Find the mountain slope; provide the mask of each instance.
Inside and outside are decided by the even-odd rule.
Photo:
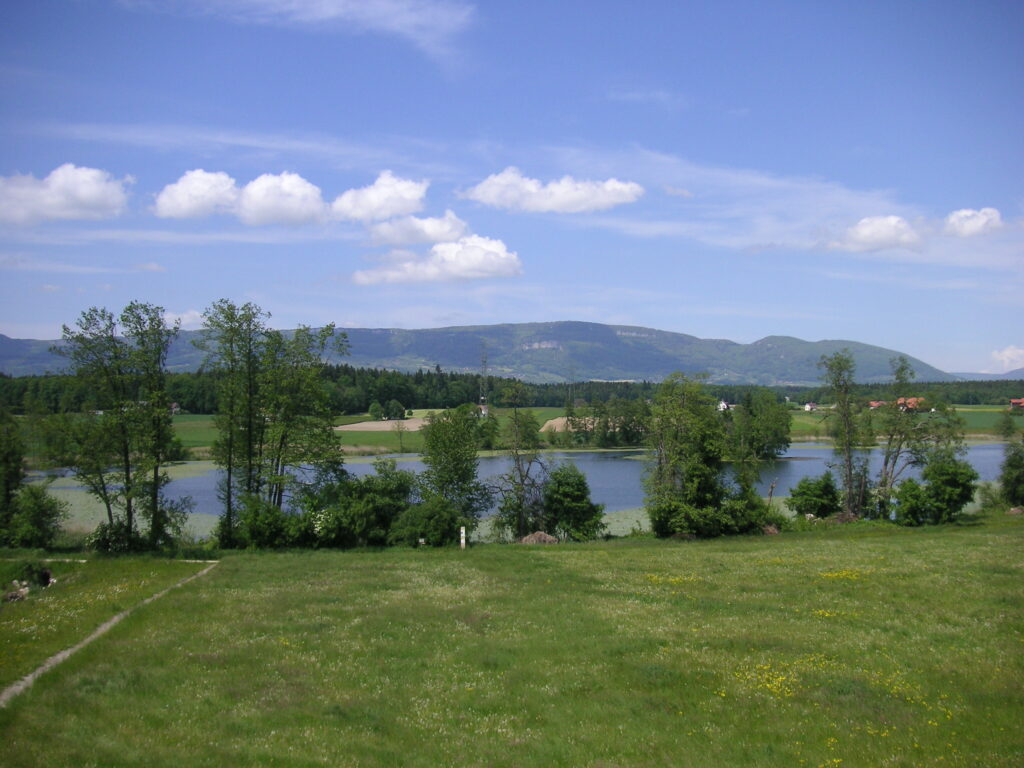
[[[805,341],[792,337],[770,336],[748,345],[640,327],[578,322],[555,322],[456,327],[415,330],[391,329],[347,329],[351,355],[334,361],[361,367],[377,367],[409,371],[437,366],[450,371],[478,371],[485,351],[492,375],[513,376],[536,382],[597,379],[604,380],[659,380],[675,371],[707,375],[712,382],[731,383],[816,385],[820,383],[819,358],[847,347],[857,366],[857,381],[870,382],[889,379],[889,360],[900,352],[846,340]],[[12,376],[59,371],[65,367],[64,360],[48,351],[55,342],[13,339],[0,335],[0,370]],[[183,332],[172,348],[168,363],[171,370],[195,370],[201,365],[202,353],[191,344],[199,332]],[[920,381],[947,381],[956,377],[908,357]]]

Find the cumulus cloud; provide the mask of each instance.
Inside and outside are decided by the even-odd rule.
[[[419,243],[434,243],[455,241],[467,234],[468,225],[450,210],[446,210],[443,217],[422,218],[410,216],[376,224],[371,227],[371,232],[375,242],[396,245]]]
[[[1015,345],[1010,345],[1000,350],[992,351],[991,358],[999,364],[1004,372],[1020,368],[1024,368],[1024,349]]]
[[[999,229],[1003,224],[1000,213],[996,208],[987,207],[979,210],[969,209],[961,209],[953,212],[946,218],[945,233],[961,237],[968,237]]]
[[[353,280],[356,284],[365,285],[384,283],[409,283],[453,281],[513,277],[522,274],[522,266],[517,254],[509,251],[502,241],[471,234],[454,242],[439,243],[433,246],[425,258],[407,258],[370,270],[359,271],[353,274]]]
[[[390,170],[384,170],[372,185],[347,191],[335,199],[331,209],[338,218],[362,221],[373,221],[412,214],[422,209],[429,181],[418,182],[394,176]]]
[[[298,224],[320,220],[324,218],[326,208],[322,198],[320,189],[297,174],[285,172],[280,174],[264,174],[247,184],[240,192],[237,205],[237,215],[245,224],[256,225],[281,223],[286,224]]]
[[[201,311],[194,309],[189,309],[181,313],[165,312],[163,318],[168,325],[172,325],[177,322],[180,322],[180,328],[187,330],[195,330],[203,327],[204,321],[203,315]]]
[[[464,197],[495,207],[536,212],[577,213],[609,209],[615,206],[636,201],[644,192],[643,187],[633,182],[624,182],[614,178],[603,181],[591,181],[577,180],[568,175],[545,184],[538,180],[523,176],[517,168],[510,166],[500,173],[492,175],[465,193]]]
[[[845,239],[833,246],[848,250],[859,251],[867,251],[897,248],[912,248],[920,243],[920,237],[903,217],[891,215],[889,216],[876,216],[863,218],[855,225],[847,229]]]
[[[154,211],[157,216],[164,218],[192,218],[233,211],[239,199],[239,192],[235,180],[224,172],[207,172],[201,169],[187,171],[177,182],[167,185],[157,196]]]
[[[73,219],[103,219],[117,216],[123,211],[127,199],[126,186],[131,183],[132,178],[115,179],[109,172],[94,168],[80,167],[67,163],[58,167],[42,180],[30,175],[17,175],[0,178],[0,220],[17,224],[30,224],[46,220]]]

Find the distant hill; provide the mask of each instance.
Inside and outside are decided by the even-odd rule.
[[[556,382],[570,380],[659,380],[676,370],[689,374],[706,374],[712,383],[815,386],[820,384],[819,358],[847,347],[856,362],[856,380],[867,383],[889,380],[889,360],[900,352],[847,340],[804,341],[793,337],[769,336],[748,345],[640,327],[578,322],[548,322],[413,330],[393,329],[347,329],[351,355],[334,361],[361,367],[376,367],[406,371],[438,367],[450,371],[479,371],[485,349],[491,374],[539,382]],[[9,375],[26,375],[61,371],[66,362],[48,350],[57,342],[13,339],[0,335],[0,370]],[[171,370],[195,370],[201,365],[202,355],[191,343],[199,332],[183,332],[172,348],[168,363]],[[953,381],[956,377],[908,356],[919,381]]]
[[[1003,373],[996,374],[990,373],[952,372],[951,375],[961,380],[970,381],[1001,380],[1024,380],[1024,368],[1020,368]]]

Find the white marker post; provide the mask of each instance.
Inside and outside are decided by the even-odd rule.
[[[466,529],[463,525],[460,529],[460,547],[464,550],[466,546]]]

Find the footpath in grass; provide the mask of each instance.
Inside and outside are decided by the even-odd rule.
[[[804,534],[699,542],[638,539],[545,548],[489,545],[457,550],[230,555],[209,575],[151,604],[42,680],[0,714],[0,731],[7,765],[552,766],[820,766],[1019,765],[1023,763],[1024,660],[1024,523],[1000,519],[982,525],[919,530],[861,524]]]
[[[26,600],[0,605],[0,689],[20,680],[53,655],[80,642],[108,619],[201,569],[200,564],[145,557],[75,561],[48,561],[42,564],[50,569],[57,582],[46,588],[33,587]],[[16,551],[2,554],[4,566],[15,566],[19,560]],[[40,562],[33,558],[26,558],[32,562]]]

